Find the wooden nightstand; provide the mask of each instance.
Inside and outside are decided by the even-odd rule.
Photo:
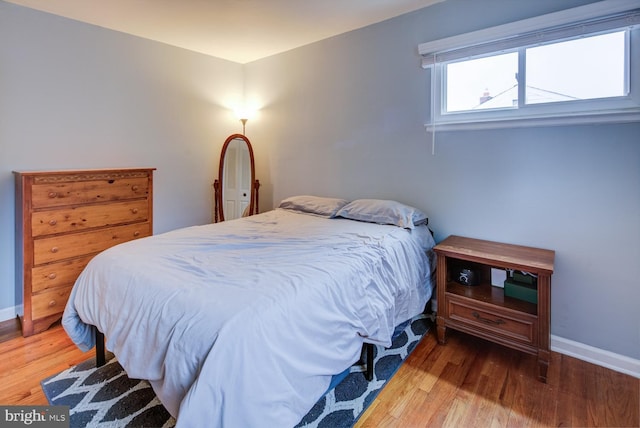
[[[450,327],[530,354],[537,355],[539,370],[538,376],[541,381],[546,382],[550,353],[550,298],[551,276],[553,272],[555,251],[494,242],[456,236],[451,236],[434,247],[437,257],[437,331],[438,341],[443,345],[446,341],[446,328]],[[537,303],[531,303],[527,301],[505,296],[504,289],[491,285],[491,267],[528,272],[537,275]],[[466,286],[456,282],[454,274],[462,267],[471,269],[478,274],[479,285]]]

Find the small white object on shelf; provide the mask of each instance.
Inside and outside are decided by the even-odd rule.
[[[506,270],[494,268],[491,268],[491,283],[492,285],[497,287],[504,288],[504,282],[507,278],[507,274]]]

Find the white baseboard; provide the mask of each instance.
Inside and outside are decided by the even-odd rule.
[[[16,312],[18,308],[14,306],[15,307],[10,307],[2,309],[0,309],[0,322],[5,321],[16,318]]]
[[[551,350],[566,355],[620,372],[640,379],[640,360],[632,358],[590,346],[585,344],[560,337],[551,335]]]

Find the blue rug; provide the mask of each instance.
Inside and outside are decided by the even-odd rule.
[[[113,355],[109,355],[105,366],[96,369],[93,358],[42,381],[41,385],[49,404],[70,406],[70,427],[112,428],[133,427],[153,428],[157,427],[170,428],[175,425],[175,421],[158,400],[148,382],[129,378]],[[397,327],[390,348],[374,346],[374,378],[369,382],[358,367],[354,366],[344,379],[322,397],[296,427],[303,428],[345,428],[352,427],[361,415],[428,331],[431,321],[420,316]]]
[[[430,320],[420,315],[409,322],[402,324],[396,328],[390,349],[379,346],[374,346],[374,375],[372,381],[367,381],[362,373],[355,369],[333,389],[326,393],[314,406],[295,428],[348,428],[353,426],[358,419],[400,367],[402,363],[429,330]]]

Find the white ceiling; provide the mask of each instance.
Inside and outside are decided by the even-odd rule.
[[[285,51],[419,9],[444,0],[6,0],[6,1],[61,16],[237,62],[244,63]]]

